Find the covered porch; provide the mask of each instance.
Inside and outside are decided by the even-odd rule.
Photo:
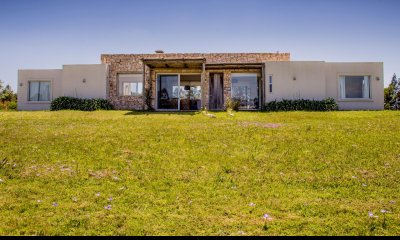
[[[151,94],[151,103],[153,108],[157,111],[197,111],[203,108],[211,110],[223,110],[228,99],[240,102],[240,110],[259,110],[264,99],[264,75],[265,63],[206,63],[206,59],[202,58],[185,58],[183,59],[142,59],[144,76],[144,86]]]

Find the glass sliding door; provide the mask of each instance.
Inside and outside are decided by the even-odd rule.
[[[158,75],[157,80],[157,105],[158,109],[163,110],[179,110],[179,93],[180,89],[179,82],[179,76],[177,75]]]
[[[231,94],[232,100],[236,100],[240,102],[240,106],[239,109],[259,109],[260,105],[259,90],[259,76],[255,73],[233,73],[231,78],[232,84],[232,89]]]
[[[191,74],[189,75],[185,74],[181,74],[180,77],[180,110],[200,110],[201,108],[201,75],[196,74],[196,75]]]

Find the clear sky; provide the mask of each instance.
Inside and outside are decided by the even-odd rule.
[[[157,48],[168,52],[290,52],[293,60],[356,61],[371,61],[384,62],[386,87],[395,71],[400,76],[400,0],[226,0],[125,0],[0,0],[0,79],[17,89],[17,69],[44,69],[61,68],[63,64],[81,64],[100,63],[100,53],[153,53]]]

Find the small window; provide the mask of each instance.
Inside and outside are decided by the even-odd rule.
[[[29,101],[50,101],[50,81],[32,81],[30,82],[29,83]]]
[[[341,76],[340,79],[340,94],[342,99],[369,99],[371,98],[370,91],[370,77],[368,76]]]
[[[141,96],[143,92],[143,74],[120,74],[118,75],[119,81],[119,95],[126,96]]]
[[[270,74],[269,79],[269,93],[272,93],[272,77]]]

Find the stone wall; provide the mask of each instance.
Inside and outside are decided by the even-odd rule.
[[[107,92],[108,97],[117,109],[133,109],[137,110],[146,109],[143,97],[125,96],[119,96],[118,89],[118,83],[117,79],[119,73],[141,73],[145,72],[145,89],[151,88],[154,100],[156,95],[155,88],[155,78],[157,70],[148,68],[144,69],[141,59],[145,58],[158,59],[162,58],[167,59],[196,58],[206,58],[206,64],[215,63],[260,63],[272,61],[290,61],[290,53],[184,53],[170,53],[168,54],[103,54],[101,57],[101,62],[109,65],[109,73],[107,85]],[[224,88],[227,87],[230,81],[230,73],[227,72],[224,76]],[[178,73],[193,70],[187,69],[174,69],[173,72]],[[207,78],[203,87],[203,91],[208,91]],[[230,93],[224,92],[225,97],[229,97]],[[155,102],[153,99],[153,105],[155,108]],[[168,71],[172,71],[170,68]],[[206,102],[208,105],[208,100]]]

